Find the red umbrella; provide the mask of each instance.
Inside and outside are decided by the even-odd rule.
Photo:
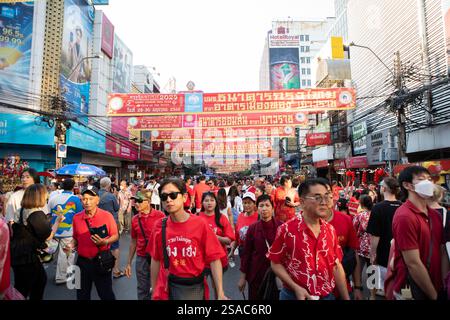
[[[55,177],[54,173],[45,171],[46,172],[38,172],[38,176],[53,178],[55,178]]]

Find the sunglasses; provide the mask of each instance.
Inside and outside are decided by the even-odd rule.
[[[161,192],[160,197],[162,201],[167,201],[169,197],[173,200],[175,200],[178,196],[178,195],[183,193],[181,192],[172,192],[170,193],[162,193]]]

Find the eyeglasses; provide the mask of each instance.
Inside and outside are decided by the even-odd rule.
[[[313,200],[319,203],[323,202],[327,202],[328,200],[332,198],[332,194],[328,193],[327,193],[323,196],[319,195],[311,196],[306,196],[303,198]]]
[[[170,193],[162,193],[160,196],[161,200],[163,201],[167,201],[169,196],[172,200],[175,200],[178,196],[178,195],[183,193],[181,192],[172,192]]]

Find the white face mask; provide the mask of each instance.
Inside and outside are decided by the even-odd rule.
[[[428,180],[423,180],[416,184],[415,185],[415,191],[420,197],[425,198],[425,199],[430,197],[433,196],[434,187],[434,183]]]

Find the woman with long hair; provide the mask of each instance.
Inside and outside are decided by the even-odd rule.
[[[232,241],[234,241],[234,232],[229,221],[220,211],[217,198],[212,190],[211,192],[207,192],[202,195],[202,207],[199,216],[205,220],[217,237],[217,238],[222,246],[225,255],[221,259],[222,267],[224,272],[228,269],[227,246],[231,244]],[[208,276],[211,275],[210,268],[206,267]],[[213,283],[213,287],[215,288],[214,279],[211,277]],[[215,292],[215,296],[217,300],[217,292]]]
[[[228,198],[227,197],[226,191],[223,187],[218,190],[217,197],[218,207],[220,211],[220,213],[224,215],[229,221],[233,229],[234,229],[234,224],[232,211],[231,204]]]
[[[243,210],[243,203],[241,198],[237,187],[233,185],[230,188],[228,196],[231,206],[232,213],[233,217],[233,226],[236,224],[238,216]]]

